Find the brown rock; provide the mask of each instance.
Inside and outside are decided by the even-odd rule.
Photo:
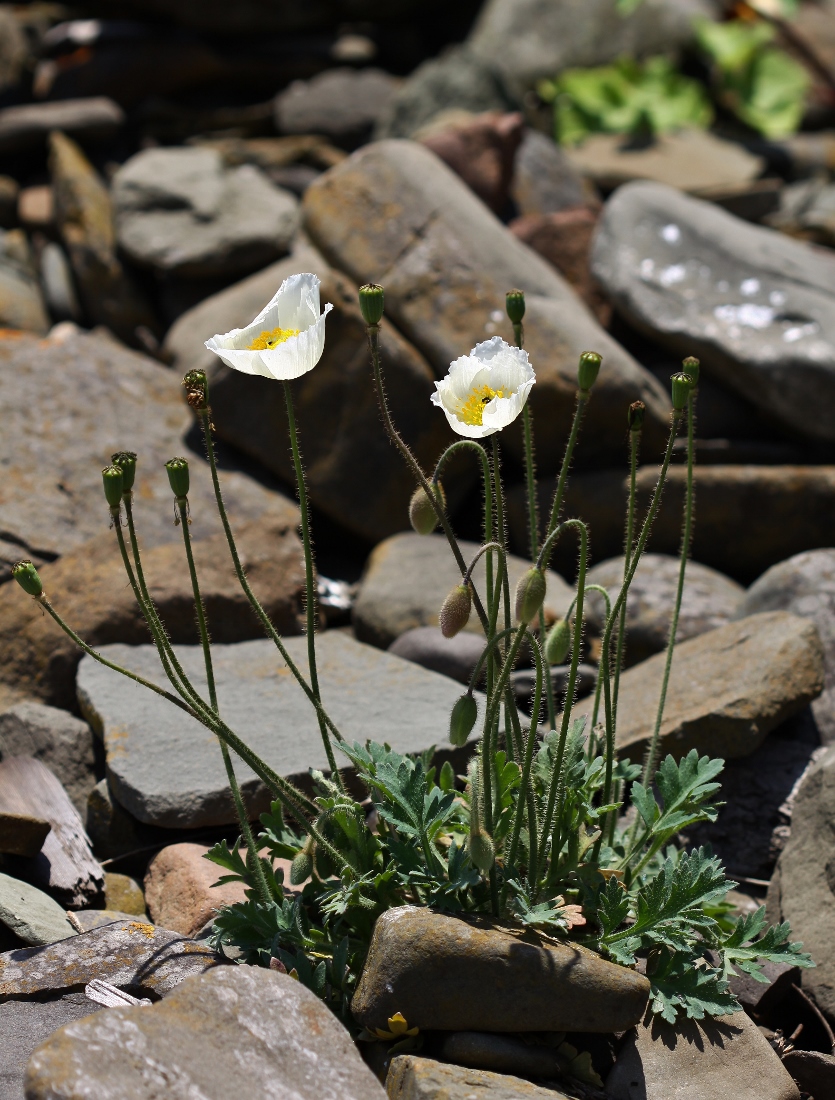
[[[385,1083],[389,1100],[568,1100],[568,1095],[550,1086],[546,1088],[514,1076],[439,1062],[429,1058],[411,1055],[399,1055],[393,1060]]]
[[[145,896],[151,918],[156,925],[190,936],[196,934],[216,913],[220,907],[244,901],[246,896],[243,883],[234,882],[214,887],[223,870],[204,858],[210,848],[195,843],[183,842],[164,847],[152,860],[145,877]]]
[[[524,118],[520,112],[508,113],[488,112],[442,128],[432,126],[430,132],[419,132],[414,136],[449,166],[494,213],[501,215],[508,206],[515,156],[524,134]]]
[[[798,1085],[817,1100],[818,1097],[827,1097],[835,1094],[835,1057],[815,1051],[798,1049],[790,1051],[783,1057],[783,1065]]]
[[[762,744],[767,734],[809,704],[823,689],[823,650],[815,624],[785,612],[773,612],[733,622],[677,645],[675,651],[659,742],[661,758],[670,752],[678,759],[694,748],[711,756],[731,759],[749,755]],[[640,762],[653,731],[666,655],[662,652],[621,674],[617,721],[617,746],[620,753]],[[591,715],[594,700],[587,698],[575,706],[573,716]]]
[[[22,225],[30,229],[45,229],[53,224],[55,215],[53,194],[50,185],[38,185],[25,188],[19,193],[17,210],[18,218]]]
[[[137,881],[128,875],[110,872],[105,872],[105,909],[118,911],[130,915],[144,915],[146,911],[146,904],[142,888]]]
[[[605,960],[574,943],[559,944],[539,938],[533,931],[498,927],[481,918],[464,919],[413,906],[403,906],[384,913],[375,926],[368,957],[350,1008],[358,1022],[369,1029],[385,1028],[389,1017],[400,1011],[412,1028],[454,1031],[582,1031],[603,1032],[623,1030],[641,1018],[649,995],[649,981],[638,973]]]
[[[50,823],[40,818],[25,814],[15,813],[2,809],[0,813],[0,853],[28,857],[34,857],[39,853],[47,836],[51,829]]]

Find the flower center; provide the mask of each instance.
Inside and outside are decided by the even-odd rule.
[[[468,424],[482,426],[484,408],[494,397],[503,398],[507,396],[503,390],[495,390],[486,384],[473,391],[462,405],[458,414],[459,419]]]
[[[300,330],[275,328],[277,329],[262,331],[258,337],[248,346],[247,350],[266,350],[274,348],[287,340],[300,334]]]

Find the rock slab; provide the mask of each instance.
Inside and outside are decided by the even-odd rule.
[[[514,1076],[440,1062],[433,1059],[411,1055],[399,1055],[392,1060],[386,1081],[386,1088],[389,1100],[569,1100],[566,1094],[551,1087],[545,1088]]]
[[[25,944],[32,947],[48,944],[74,936],[75,931],[67,918],[66,912],[48,895],[28,884],[5,874],[0,873],[0,922]]]
[[[51,828],[50,823],[28,814],[18,814],[0,809],[0,854],[35,857],[41,849],[44,841]]]
[[[115,1009],[66,1026],[39,1047],[30,1059],[26,1079],[26,1100],[77,1100],[92,1093],[100,1100],[151,1100],[163,1093],[223,1100],[231,1094],[282,1100],[383,1100],[384,1091],[362,1060],[347,1031],[317,996],[290,977],[259,968],[242,966],[223,969],[188,982],[156,1006]]]
[[[356,1020],[368,1029],[385,1028],[389,1017],[400,1011],[411,1027],[447,1031],[580,1031],[603,1032],[623,1030],[639,1020],[648,1000],[649,983],[644,976],[610,962],[575,944],[555,944],[541,939],[533,933],[494,926],[479,917],[466,920],[413,906],[403,906],[384,913],[375,924],[370,950],[350,1008]]]
[[[21,703],[0,714],[0,758],[25,755],[41,760],[61,783],[79,814],[86,813],[87,798],[96,782],[92,732],[87,724],[64,710],[35,703]],[[16,645],[20,645],[20,637],[12,626]],[[55,635],[53,640],[59,644],[61,636]]]
[[[74,993],[44,1002],[30,1001],[9,1001],[0,1005],[0,1034],[4,1038],[0,1052],[0,1100],[21,1100],[24,1096],[24,1082],[26,1066],[33,1050],[59,1028],[66,1024],[100,1011],[101,1006],[90,1000],[82,993]]]

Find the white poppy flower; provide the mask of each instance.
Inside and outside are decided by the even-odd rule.
[[[271,301],[248,326],[213,337],[204,344],[230,367],[247,374],[282,380],[294,379],[308,372],[317,364],[323,353],[325,338],[325,319],[332,306],[329,302],[320,314],[319,277],[310,273],[301,273],[286,278]]]
[[[461,357],[453,362],[446,377],[435,383],[437,392],[431,395],[432,402],[443,410],[450,425],[457,434],[470,438],[483,438],[503,429],[518,417],[525,405],[536,378],[525,351],[509,344],[497,336],[489,340],[478,344],[469,355]]]

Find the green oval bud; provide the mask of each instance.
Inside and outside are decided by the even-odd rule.
[[[375,326],[379,325],[384,313],[384,288],[376,284],[367,284],[360,287],[359,292],[359,305],[367,326]]]
[[[102,469],[102,474],[104,493],[108,504],[112,510],[119,510],[121,503],[124,481],[124,476],[121,468],[115,465],[111,465]]]
[[[578,384],[581,391],[589,391],[594,384],[598,376],[602,361],[602,356],[596,352],[586,351],[581,354],[578,367]]]
[[[418,534],[427,535],[433,532],[438,525],[438,519],[436,511],[428,495],[422,486],[418,486],[412,495],[409,506],[409,516],[412,527]],[[442,484],[436,481],[433,486],[435,498],[442,508],[446,509],[446,499]]]
[[[528,624],[538,613],[543,604],[547,588],[545,575],[542,570],[532,567],[520,578],[516,588],[515,600],[516,618],[519,623]]]
[[[203,370],[193,370],[186,373],[183,379],[183,385],[186,390],[186,399],[190,407],[199,412],[208,410],[209,390],[207,376]]]
[[[470,587],[462,583],[454,588],[445,599],[439,614],[439,625],[444,638],[452,638],[466,626],[470,618],[472,602]]]
[[[690,375],[680,372],[671,376],[671,385],[672,403],[674,411],[681,412],[687,405],[693,386],[693,382]]]
[[[26,593],[36,598],[41,596],[43,592],[43,587],[40,578],[36,569],[30,560],[23,560],[14,564],[11,571],[13,577]]]
[[[188,461],[184,458],[174,458],[165,463],[166,470],[171,489],[177,499],[182,499],[187,497],[189,490],[189,470]]]
[[[544,650],[545,656],[549,665],[560,665],[564,663],[568,655],[571,641],[571,632],[570,625],[567,619],[562,619],[555,623],[547,635]]]
[[[452,745],[456,747],[461,747],[466,744],[467,740],[475,725],[477,718],[477,704],[473,696],[468,691],[458,699],[454,705],[451,713],[450,722],[449,738]]]
[[[133,452],[121,451],[111,455],[112,464],[119,467],[122,471],[123,475],[123,493],[127,493],[131,491],[134,485],[137,459],[137,455]]]
[[[506,293],[506,309],[508,317],[512,324],[517,325],[522,323],[526,309],[525,295],[523,291],[518,289],[514,289]]]
[[[492,867],[495,860],[495,851],[492,839],[483,828],[477,832],[471,833],[469,839],[469,850],[470,858],[475,867],[486,875]]]
[[[313,870],[313,857],[306,844],[305,846],[294,858],[291,865],[290,876],[290,884],[294,886],[300,885],[310,878]]]
[[[682,371],[690,377],[694,388],[698,385],[700,372],[700,361],[696,358],[691,356],[684,359],[682,365]]]
[[[637,432],[642,429],[644,421],[646,405],[640,401],[636,401],[629,406],[628,413],[628,426],[630,432]]]

